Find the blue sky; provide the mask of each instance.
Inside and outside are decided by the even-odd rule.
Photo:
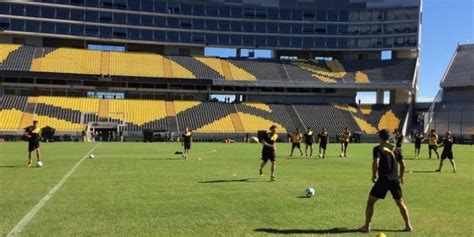
[[[421,66],[419,88],[418,101],[432,101],[439,90],[439,84],[455,51],[458,43],[474,43],[474,0],[423,0],[423,17],[421,47]],[[218,55],[222,57],[233,56],[235,51],[226,49],[207,49],[205,54],[212,55]],[[364,103],[373,102],[373,96],[367,96],[362,95],[360,97]],[[256,51],[257,57],[270,57],[269,53],[265,51]]]

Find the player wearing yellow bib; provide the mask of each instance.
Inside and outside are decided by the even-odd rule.
[[[303,153],[301,149],[302,135],[298,127],[295,132],[291,135],[291,141],[292,145],[290,157],[293,156],[294,149],[296,148],[300,151],[300,155],[303,156]]]
[[[263,176],[263,169],[267,162],[271,161],[272,165],[271,166],[271,181],[276,181],[275,175],[276,163],[276,144],[275,144],[278,139],[278,135],[276,132],[276,126],[272,125],[269,130],[269,131],[266,135],[262,141],[263,146],[262,149],[262,160],[260,166],[259,173],[262,178]]]
[[[429,139],[429,159],[433,158],[432,157],[432,150],[433,150],[437,157],[437,159],[439,159],[439,155],[437,150],[438,146],[438,136],[435,131],[434,129],[431,129],[428,139]]]
[[[38,127],[38,121],[34,120],[36,121],[33,121],[33,125],[26,128],[25,131],[24,135],[28,138],[28,162],[27,166],[31,168],[32,162],[31,154],[34,150],[36,153],[37,161],[40,161],[40,143],[41,135],[40,137],[41,130],[42,129]]]
[[[345,127],[341,135],[341,152],[340,156],[343,157],[347,157],[347,148],[350,141],[351,133],[348,128],[349,127]]]

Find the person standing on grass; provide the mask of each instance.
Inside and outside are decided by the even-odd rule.
[[[371,221],[374,211],[374,204],[380,199],[384,199],[388,191],[390,191],[395,202],[399,209],[405,223],[405,231],[412,232],[413,228],[411,224],[408,209],[402,198],[402,193],[401,184],[403,184],[403,178],[405,170],[405,164],[402,156],[394,146],[389,143],[390,134],[385,128],[378,133],[380,145],[374,147],[373,151],[372,174],[372,181],[374,185],[370,192],[367,203],[366,210],[366,218],[365,225],[358,230],[365,233],[371,232]],[[400,166],[400,170],[398,170],[398,166]]]
[[[314,137],[314,133],[311,127],[308,127],[306,133],[304,134],[305,140],[305,156],[308,157],[308,148],[310,149],[310,153],[309,157],[311,158],[313,153],[313,144],[315,141]]]
[[[298,127],[295,132],[291,135],[291,140],[292,146],[290,156],[291,158],[293,155],[294,150],[296,147],[299,151],[301,156],[303,156],[303,153],[301,149],[302,135]]]
[[[267,162],[270,161],[271,163],[271,177],[270,181],[276,181],[275,175],[276,163],[276,144],[275,144],[278,139],[278,135],[276,132],[277,126],[273,125],[272,125],[269,130],[269,131],[266,135],[262,141],[263,146],[262,149],[262,155],[260,167],[259,172],[260,176],[263,177],[263,169]]]
[[[402,146],[404,137],[401,131],[400,130],[396,130],[395,132],[395,136],[394,139],[395,137],[396,149],[400,152],[398,153],[402,154]]]
[[[343,157],[347,157],[347,148],[349,144],[351,135],[351,132],[350,132],[348,127],[345,127],[341,135],[341,152],[340,156]]]
[[[433,158],[432,157],[432,150],[433,150],[437,157],[437,159],[439,159],[439,155],[437,150],[438,146],[438,136],[435,131],[435,129],[431,129],[429,136],[429,159]]]
[[[451,132],[449,131],[447,131],[443,139],[443,143],[438,147],[443,147],[443,150],[441,155],[441,159],[439,164],[439,168],[435,171],[440,173],[443,166],[443,164],[445,159],[448,158],[453,168],[453,173],[456,173],[456,167],[455,163],[452,149],[453,143],[454,140]]]
[[[31,154],[34,150],[36,153],[37,162],[41,160],[40,155],[40,143],[41,135],[40,137],[41,130],[38,125],[38,121],[34,120],[32,125],[26,128],[25,130],[24,137],[25,135],[28,139],[28,162],[27,166],[30,167],[32,166],[32,159]]]
[[[192,138],[192,134],[189,128],[187,127],[186,127],[184,132],[182,136],[183,138],[183,140],[182,144],[184,148],[183,156],[186,161],[188,158],[189,152],[191,148]]]
[[[326,130],[326,128],[322,128],[321,132],[318,134],[319,142],[319,157],[323,159],[325,158],[325,155],[328,142],[328,133]]]
[[[421,146],[421,144],[424,138],[423,132],[421,131],[420,131],[416,134],[415,139],[415,158],[419,158]]]

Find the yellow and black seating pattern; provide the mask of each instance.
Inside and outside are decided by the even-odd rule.
[[[180,132],[187,127],[194,131],[204,133],[240,133],[249,132],[254,133],[260,130],[266,130],[272,125],[277,125],[280,133],[293,132],[296,128],[311,127],[317,131],[325,127],[331,134],[339,133],[344,127],[348,127],[353,131],[361,131],[367,134],[373,134],[382,129],[396,130],[400,128],[407,110],[406,104],[381,105],[329,104],[293,105],[269,104],[252,102],[237,104],[229,104],[217,102],[182,101],[113,99],[105,100],[90,98],[57,97],[49,96],[29,97],[9,95],[0,96],[0,131],[17,131],[37,119],[41,126],[50,126],[61,132],[79,132],[84,130],[89,122],[94,122],[104,119],[126,125],[127,131],[140,132],[145,129],[168,131],[170,119],[176,122]],[[27,108],[34,104],[34,111],[27,112]],[[290,114],[289,106],[294,110],[296,114]],[[106,111],[102,106],[107,105]]]

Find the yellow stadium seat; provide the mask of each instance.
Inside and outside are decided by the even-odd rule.
[[[66,131],[79,132],[84,130],[86,126],[81,124],[77,124],[73,123],[63,120],[46,116],[34,115],[34,120],[37,120],[40,127],[44,127],[49,126],[57,130],[58,131]]]
[[[38,98],[38,103],[42,103],[47,105],[51,105],[59,107],[66,109],[76,110],[85,113],[98,113],[99,109],[99,100],[94,98],[85,98],[55,97],[45,96],[41,96],[39,97]]]
[[[174,101],[175,113],[178,114],[184,111],[192,108],[201,104],[201,102],[195,101]]]
[[[118,119],[123,120],[128,123],[132,123],[136,125],[142,125],[148,122],[165,118],[167,116],[166,111],[166,106],[165,101],[157,100],[109,100],[109,107],[110,117],[114,119]]]
[[[231,117],[230,115],[215,121],[202,127],[196,130],[197,132],[208,133],[233,133],[235,132]]]
[[[8,44],[1,44],[0,47],[0,63],[4,63],[2,62],[7,59],[7,58],[10,54],[11,53],[21,47],[20,45]]]
[[[14,109],[10,109],[12,110],[0,110],[0,131],[14,131],[19,129],[20,124],[23,114],[22,112]]]
[[[276,125],[278,128],[278,133],[287,133],[287,131],[285,127],[278,123],[250,114],[239,112],[239,115],[243,125],[246,132],[250,132],[254,133],[260,130],[265,130],[269,128],[273,125]]]
[[[86,74],[99,75],[101,72],[101,51],[85,50],[81,49],[59,48],[48,54],[42,58],[38,58],[33,60],[33,64],[38,66],[32,68],[33,71],[48,72],[64,73],[81,74]]]

